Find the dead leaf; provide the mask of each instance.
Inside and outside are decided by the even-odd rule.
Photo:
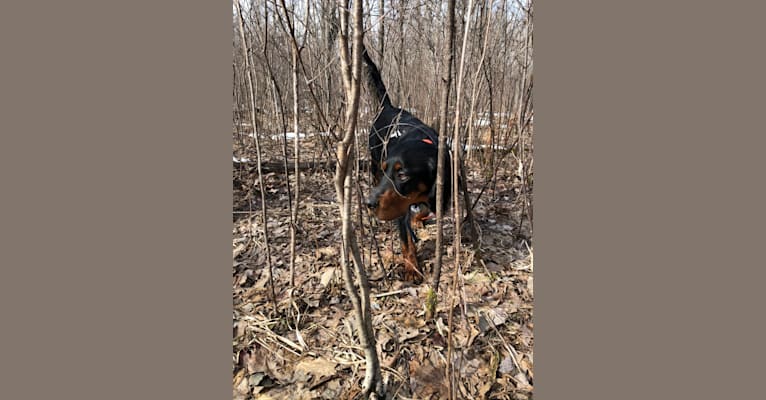
[[[506,311],[500,308],[493,308],[485,311],[481,313],[479,320],[479,327],[481,332],[485,332],[493,330],[493,326],[497,328],[506,323],[508,316]]]
[[[244,244],[240,244],[234,248],[233,251],[233,258],[237,258],[246,248],[246,245]]]
[[[524,372],[530,376],[530,379],[534,377],[533,371],[533,367],[530,360],[529,361],[528,357],[524,356],[519,363],[522,370]]]
[[[480,369],[482,364],[482,360],[475,358],[466,361],[462,364],[461,371],[462,376],[470,376],[476,374]]]
[[[329,376],[333,376],[336,372],[335,368],[337,363],[320,357],[315,359],[304,359],[295,366],[293,376],[296,381],[301,382],[307,382],[311,380],[315,382]]]
[[[472,346],[474,341],[478,337],[481,332],[481,331],[477,329],[472,325],[470,327],[470,331],[468,339],[466,344],[466,348]]]
[[[493,323],[497,327],[503,325],[506,321],[508,317],[507,313],[503,309],[495,308],[488,311],[488,315],[489,315]]]
[[[233,330],[233,338],[236,339],[242,336],[245,334],[247,325],[244,321],[237,321],[234,323]]]
[[[233,386],[236,387],[239,385],[244,378],[246,373],[244,369],[240,369],[235,375],[233,379]]]
[[[329,267],[325,269],[320,278],[320,282],[321,286],[326,287],[330,284],[329,283],[333,281],[335,277],[336,268],[332,267]]]
[[[261,382],[263,381],[266,376],[265,374],[261,373],[256,373],[254,374],[253,374],[248,378],[249,384],[252,387],[260,386]]]
[[[410,388],[417,398],[422,398],[426,399],[430,398],[434,395],[440,399],[446,397],[447,391],[445,383],[444,367],[438,367],[433,364],[430,359],[425,359],[422,364],[416,360],[412,360],[409,364],[410,374]]]
[[[386,332],[379,332],[378,337],[376,341],[379,348],[381,350],[384,352],[390,352],[394,350],[394,346],[395,344],[390,335]]]
[[[501,362],[498,368],[498,371],[503,374],[507,374],[512,372],[515,368],[515,364],[514,364],[512,359],[510,356],[506,356]]]
[[[419,329],[415,328],[404,328],[400,330],[400,341],[405,341],[416,337],[420,334]]]
[[[338,256],[338,250],[337,248],[332,246],[327,246],[329,247],[324,247],[317,249],[315,255],[317,260],[326,259],[331,259]]]
[[[527,379],[526,374],[522,373],[524,372],[518,372],[514,377],[515,380],[518,381],[518,389],[526,391],[531,391],[532,387]]]
[[[241,369],[234,379],[234,397],[241,396],[247,396],[250,392],[248,379],[245,379],[245,371]]]
[[[437,331],[440,335],[446,337],[447,335],[447,328],[443,321],[443,320],[440,316],[436,321],[436,325]]]

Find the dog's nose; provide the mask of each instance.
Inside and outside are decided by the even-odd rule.
[[[370,197],[366,199],[365,203],[369,209],[375,209],[378,205],[378,201],[376,197]]]

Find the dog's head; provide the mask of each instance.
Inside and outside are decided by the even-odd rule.
[[[366,203],[371,212],[379,219],[384,221],[396,219],[406,215],[411,205],[422,203],[430,203],[429,199],[434,196],[436,177],[436,147],[422,142],[416,142],[407,146],[406,150],[391,154],[380,163],[379,180],[377,186],[372,189]]]

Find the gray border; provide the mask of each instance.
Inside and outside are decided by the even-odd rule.
[[[750,2],[600,2],[540,2],[536,5],[535,76],[536,139],[535,148],[535,395],[545,399],[644,399],[649,398],[692,399],[758,398],[765,347],[763,343],[764,264],[758,250],[763,247],[763,135],[763,36],[763,6]]]
[[[218,399],[231,397],[231,9],[226,3],[165,2],[44,2],[3,5],[0,38],[2,53],[2,128],[3,236],[0,287],[0,313],[2,320],[0,398],[148,399],[153,398]]]

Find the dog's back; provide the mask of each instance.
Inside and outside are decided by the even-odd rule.
[[[375,120],[370,128],[369,142],[372,170],[377,174],[383,161],[389,156],[408,147],[417,146],[423,143],[432,144],[433,148],[424,148],[421,153],[422,157],[435,160],[438,149],[438,132],[407,111],[393,105],[382,79],[380,71],[369,55],[365,47],[363,51],[363,59],[366,65],[368,89],[375,99],[379,110]],[[450,161],[449,153],[445,153],[444,200],[445,210],[449,202],[450,190],[451,186]],[[435,209],[435,189],[429,205],[432,209]]]

